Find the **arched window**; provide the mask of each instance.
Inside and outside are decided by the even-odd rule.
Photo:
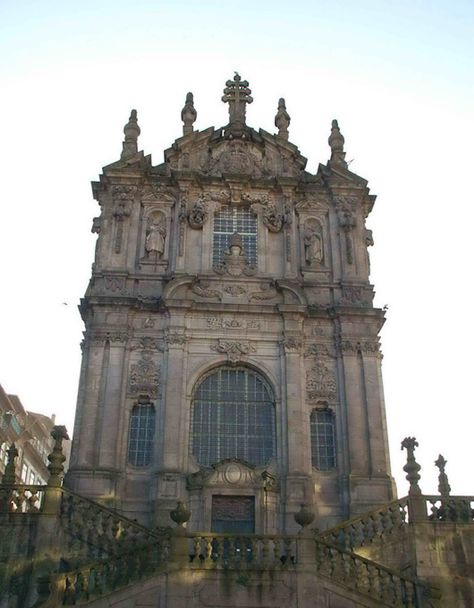
[[[257,217],[253,212],[247,209],[238,209],[233,207],[223,209],[215,214],[214,219],[213,258],[213,266],[219,265],[223,260],[223,255],[229,245],[229,239],[235,232],[239,233],[242,238],[242,243],[247,259],[249,266],[257,266]]]
[[[336,467],[336,452],[335,431],[334,416],[331,410],[326,409],[324,410],[313,410],[310,418],[312,463],[313,467],[319,470],[329,470]]]
[[[255,465],[264,465],[275,453],[275,410],[272,390],[262,376],[247,368],[222,367],[202,380],[195,392],[192,405],[191,437],[192,453],[200,464],[208,466],[227,458],[238,458]]]
[[[155,409],[153,405],[149,404],[140,404],[133,407],[130,418],[128,446],[128,460],[129,464],[139,467],[148,466],[152,460],[153,445],[155,426]]]

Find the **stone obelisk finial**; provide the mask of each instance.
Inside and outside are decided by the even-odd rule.
[[[275,117],[275,125],[278,129],[278,136],[288,141],[289,134],[288,129],[291,119],[286,109],[285,98],[280,98],[279,100],[277,113]]]
[[[414,454],[415,448],[419,445],[415,437],[406,437],[401,444],[401,449],[407,449],[407,462],[403,469],[407,474],[406,478],[410,485],[409,492],[410,496],[416,495],[421,495],[421,490],[418,484],[420,477],[419,473],[421,466],[416,461]]]
[[[186,101],[181,113],[181,118],[183,122],[183,135],[187,135],[193,132],[193,124],[197,117],[197,113],[194,107],[193,94],[192,92],[188,92],[186,96]]]
[[[242,79],[236,71],[233,80],[228,80],[223,92],[222,101],[229,104],[229,123],[226,128],[225,133],[230,137],[242,137],[246,126],[246,104],[252,103],[253,99],[251,96],[251,92],[248,81]]]
[[[447,475],[445,472],[445,467],[448,461],[440,454],[437,459],[434,463],[439,470],[438,483],[438,490],[442,498],[445,499],[449,498],[451,489]]]
[[[123,147],[121,157],[122,160],[129,158],[134,156],[138,151],[137,139],[141,132],[137,122],[137,112],[134,108],[131,112],[129,120],[124,129],[125,138],[123,142]]]
[[[338,121],[334,119],[332,123],[331,133],[328,140],[331,150],[330,166],[347,168],[347,163],[345,160],[344,143],[345,141],[343,136],[340,131],[338,124]]]

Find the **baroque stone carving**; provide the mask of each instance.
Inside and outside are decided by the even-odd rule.
[[[278,294],[276,288],[271,284],[261,286],[261,291],[252,292],[249,296],[249,301],[254,300],[261,301],[270,300],[276,298]]]
[[[158,396],[160,379],[160,367],[154,362],[151,354],[144,352],[140,360],[136,363],[131,365],[130,370],[128,386],[128,391],[129,395],[134,396],[143,393],[147,394],[151,398],[155,398]]]
[[[126,294],[126,281],[125,277],[120,277],[116,276],[106,275],[103,280],[103,292],[110,292],[119,294],[123,295]]]
[[[302,341],[300,338],[290,337],[286,337],[280,342],[283,347],[285,352],[287,353],[300,352],[302,345]]]
[[[118,330],[119,331],[95,330],[91,334],[85,333],[85,342],[94,345],[103,345],[107,342],[111,343],[126,343],[129,337],[127,332]]]
[[[191,228],[198,229],[202,229],[208,217],[208,212],[206,203],[203,198],[204,197],[199,197],[196,201],[193,206],[190,210],[187,215],[189,224]]]
[[[267,227],[269,231],[276,233],[282,229],[285,219],[285,215],[277,212],[276,207],[274,203],[268,203],[264,208],[262,218],[263,224]]]
[[[363,288],[359,287],[347,286],[342,286],[341,304],[356,305],[364,305],[365,303],[364,299],[365,291]]]
[[[164,341],[169,345],[183,345],[187,342],[187,338],[184,334],[180,334],[176,332],[170,332],[165,335]]]
[[[239,233],[236,232],[230,237],[228,250],[224,253],[222,262],[213,268],[216,273],[221,275],[228,274],[234,277],[237,277],[243,275],[250,276],[256,273],[257,269],[255,267],[248,265],[247,257],[243,248],[242,238]]]
[[[148,336],[136,338],[132,341],[131,350],[141,349],[139,350],[163,351],[163,347],[159,339]]]
[[[223,340],[219,339],[216,344],[211,345],[211,350],[218,352],[216,353],[226,354],[228,359],[232,363],[236,363],[245,355],[256,352],[256,348],[248,341],[237,341]]]
[[[329,399],[336,399],[336,380],[334,372],[330,370],[323,360],[319,360],[307,371],[306,380],[306,389],[308,401],[314,401],[320,398]]]
[[[307,345],[305,352],[305,356],[325,357],[329,357],[333,356],[331,350],[329,346],[325,344],[315,343]]]
[[[220,301],[222,298],[222,293],[219,291],[210,287],[210,282],[206,281],[196,280],[192,285],[191,290],[194,294],[200,297],[210,299],[216,299]]]
[[[238,285],[229,285],[225,287],[224,288],[224,292],[228,293],[228,294],[233,296],[238,297],[248,292],[246,290],[245,288]]]

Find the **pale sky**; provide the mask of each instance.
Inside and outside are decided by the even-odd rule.
[[[400,442],[407,435],[418,437],[423,489],[427,494],[437,490],[435,459],[440,451],[448,460],[447,470],[454,494],[474,494],[474,481],[470,466],[474,416],[472,391],[474,334],[472,273],[474,212],[472,187],[474,72],[474,5],[472,1],[401,0],[229,2],[222,1],[56,1],[0,0],[0,134],[0,166],[3,172],[0,247],[2,294],[0,301],[0,381],[7,392],[18,394],[26,408],[56,416],[72,432],[83,326],[76,307],[89,279],[95,240],[89,229],[99,207],[91,197],[90,180],[96,180],[102,167],[119,158],[124,125],[132,108],[136,108],[142,133],[138,146],[162,163],[162,151],[181,135],[180,113],[187,90],[194,93],[198,129],[225,125],[228,111],[220,99],[225,81],[237,70],[250,82],[254,100],[247,113],[247,123],[274,133],[273,121],[279,97],[285,97],[291,119],[290,139],[308,159],[307,170],[313,172],[330,157],[327,142],[332,118],[339,119],[351,170],[369,180],[369,187],[379,197],[367,224],[374,232],[375,246],[370,250],[377,306],[389,305],[382,339],[385,392],[393,468],[400,496],[407,493]]]

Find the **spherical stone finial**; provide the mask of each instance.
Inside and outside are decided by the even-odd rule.
[[[182,501],[178,501],[175,509],[170,512],[170,516],[172,520],[176,523],[179,528],[190,519],[191,513],[186,507]]]
[[[301,526],[302,530],[313,522],[315,515],[308,504],[302,503],[298,512],[294,514],[294,518],[297,524]]]
[[[286,109],[285,98],[280,98],[279,100],[277,113],[275,117],[275,125],[278,129],[278,136],[288,141],[288,129],[291,119]]]
[[[183,136],[193,132],[193,124],[197,117],[197,113],[194,107],[193,94],[192,92],[188,92],[186,96],[185,104],[181,112],[181,118],[183,122]]]

